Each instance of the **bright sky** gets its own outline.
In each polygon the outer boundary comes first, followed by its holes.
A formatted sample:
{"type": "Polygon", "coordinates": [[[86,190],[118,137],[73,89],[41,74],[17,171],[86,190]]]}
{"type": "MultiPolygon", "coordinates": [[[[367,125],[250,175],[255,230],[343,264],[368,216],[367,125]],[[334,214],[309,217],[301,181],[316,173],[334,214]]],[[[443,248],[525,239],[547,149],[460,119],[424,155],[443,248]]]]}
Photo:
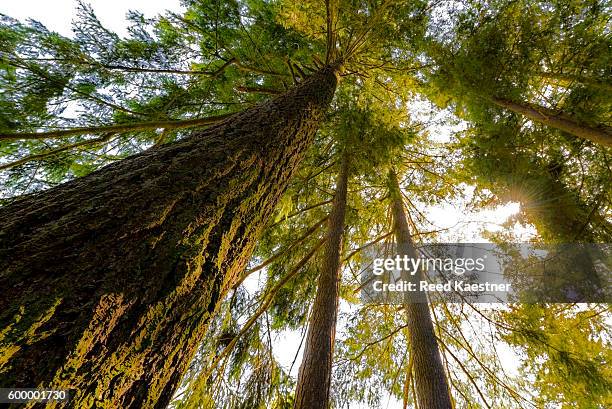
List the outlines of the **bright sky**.
{"type": "MultiPolygon", "coordinates": [[[[520,211],[517,203],[512,203],[493,209],[479,211],[468,215],[460,208],[447,205],[427,208],[427,212],[438,228],[457,226],[449,231],[448,241],[462,236],[464,241],[477,242],[485,241],[480,234],[480,229],[484,227],[490,230],[500,230],[499,224],[504,222],[508,217],[520,211]],[[469,221],[477,221],[479,223],[465,223],[469,221]]],[[[0,0],[0,13],[22,20],[32,18],[44,24],[50,29],[66,36],[72,36],[71,23],[75,16],[76,0],[0,0]]],[[[162,13],[166,10],[179,11],[181,8],[179,0],[89,0],[97,16],[105,27],[123,36],[127,35],[125,16],[129,10],[138,10],[148,18],[162,13]]],[[[275,344],[275,355],[287,370],[292,362],[301,339],[300,334],[294,331],[287,331],[280,335],[275,344]]],[[[448,140],[453,129],[448,126],[439,126],[435,129],[430,129],[430,134],[437,135],[436,140],[441,141],[448,140]]],[[[502,360],[507,369],[515,369],[516,357],[508,351],[503,351],[502,360]]],[[[515,232],[526,238],[533,234],[533,230],[517,228],[515,232]]],[[[299,355],[291,374],[296,376],[301,357],[299,355]]],[[[388,408],[401,407],[401,403],[391,401],[388,408]]]]}
{"type": "MultiPolygon", "coordinates": [[[[44,24],[50,29],[66,36],[72,36],[71,23],[75,15],[77,0],[0,0],[0,13],[22,20],[32,18],[44,24]]],[[[177,11],[181,9],[179,0],[89,0],[85,2],[92,6],[101,22],[108,28],[122,35],[127,35],[125,17],[129,9],[141,11],[146,17],[152,17],[167,10],[177,11]]]]}

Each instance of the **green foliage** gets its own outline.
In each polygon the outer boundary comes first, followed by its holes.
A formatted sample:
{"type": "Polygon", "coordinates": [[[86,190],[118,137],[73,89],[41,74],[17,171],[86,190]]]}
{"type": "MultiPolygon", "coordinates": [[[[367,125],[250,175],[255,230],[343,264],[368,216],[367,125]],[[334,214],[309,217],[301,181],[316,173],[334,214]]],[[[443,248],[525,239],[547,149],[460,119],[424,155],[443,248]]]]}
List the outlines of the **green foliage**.
{"type": "Polygon", "coordinates": [[[599,1],[575,2],[505,1],[483,2],[469,0],[456,16],[456,22],[451,29],[438,36],[429,36],[421,47],[431,61],[425,93],[441,105],[453,103],[461,116],[477,122],[486,121],[490,116],[499,115],[499,109],[492,106],[488,98],[494,96],[544,105],[560,110],[584,123],[593,125],[610,123],[610,87],[606,83],[610,76],[610,39],[605,29],[608,19],[605,2],[599,1]]]}
{"type": "MultiPolygon", "coordinates": [[[[610,125],[610,4],[606,1],[457,0],[453,1],[338,0],[334,1],[184,0],[185,13],[169,13],[149,19],[137,12],[129,13],[129,34],[125,39],[103,27],[90,6],[79,4],[73,38],[62,37],[34,21],[22,22],[0,15],[0,196],[3,200],[50,187],[141,151],[190,135],[191,129],[146,127],[132,132],[103,133],[103,125],[203,118],[239,111],[286,90],[323,65],[326,59],[342,63],[340,84],[328,115],[260,239],[248,269],[256,269],[223,305],[183,381],[174,408],[291,408],[295,380],[275,355],[276,336],[285,332],[304,333],[316,287],[320,251],[305,259],[322,242],[342,152],[349,153],[350,175],[340,294],[343,308],[338,332],[333,394],[334,407],[350,407],[357,402],[381,407],[389,397],[413,405],[404,315],[389,306],[362,306],[357,298],[363,249],[377,239],[380,244],[391,240],[386,175],[391,168],[398,173],[411,227],[421,241],[436,241],[435,222],[426,218],[428,206],[462,200],[466,185],[475,189],[474,209],[519,201],[522,210],[512,221],[535,226],[541,242],[609,242],[612,237],[610,150],[531,121],[492,104],[492,96],[551,108],[591,126],[610,125]],[[410,117],[408,108],[425,103],[437,106],[447,126],[453,112],[467,127],[442,144],[426,131],[429,125],[410,117]],[[6,134],[40,132],[79,127],[99,127],[78,135],[49,138],[2,138],[6,134]],[[273,301],[246,334],[237,336],[267,296],[273,301]],[[274,294],[275,286],[294,273],[274,294]]],[[[437,306],[432,308],[456,407],[561,407],[600,408],[611,406],[609,314],[602,306],[561,306],[513,305],[507,310],[480,311],[476,306],[437,306]],[[490,336],[493,343],[505,343],[521,353],[521,377],[505,376],[496,349],[482,340],[490,336]]]]}
{"type": "Polygon", "coordinates": [[[514,306],[502,316],[512,330],[505,333],[504,340],[526,353],[523,368],[526,374],[535,374],[535,388],[540,392],[536,402],[544,407],[579,408],[606,408],[612,404],[612,376],[609,363],[612,358],[610,347],[610,327],[605,318],[606,306],[590,305],[573,306],[567,305],[545,305],[522,304],[514,306]]]}
{"type": "Polygon", "coordinates": [[[476,126],[468,130],[461,139],[464,156],[463,165],[460,171],[480,188],[485,202],[494,203],[515,201],[521,204],[522,211],[517,220],[522,223],[535,225],[544,242],[608,242],[612,236],[612,225],[605,215],[609,213],[610,193],[612,189],[608,155],[605,148],[599,148],[557,135],[548,129],[538,126],[531,128],[520,128],[516,116],[476,126]]]}

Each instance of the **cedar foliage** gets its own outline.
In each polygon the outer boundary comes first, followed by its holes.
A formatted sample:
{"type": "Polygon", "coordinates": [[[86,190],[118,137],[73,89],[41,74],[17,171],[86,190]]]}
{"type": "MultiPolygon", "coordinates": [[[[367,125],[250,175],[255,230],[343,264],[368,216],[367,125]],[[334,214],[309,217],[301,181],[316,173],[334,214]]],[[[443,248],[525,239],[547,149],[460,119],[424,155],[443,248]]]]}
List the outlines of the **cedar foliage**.
{"type": "MultiPolygon", "coordinates": [[[[15,383],[11,359],[30,365],[53,346],[60,348],[44,371],[24,370],[20,376],[50,386],[57,379],[79,389],[78,403],[114,406],[234,408],[289,408],[294,404],[298,360],[289,366],[277,356],[280,333],[304,337],[315,297],[327,221],[332,205],[342,149],[350,148],[350,174],[338,290],[340,306],[328,404],[346,408],[359,402],[376,408],[393,399],[416,408],[418,385],[406,317],[392,306],[359,305],[358,294],[361,253],[372,244],[392,245],[392,222],[386,176],[391,168],[397,171],[403,204],[416,242],[455,241],[427,216],[430,208],[452,203],[466,213],[518,201],[521,210],[504,223],[508,230],[485,237],[511,242],[515,225],[535,228],[534,242],[609,242],[612,237],[610,147],[610,46],[608,1],[459,0],[453,2],[384,0],[273,1],[253,0],[186,0],[184,13],[169,12],[151,19],[131,11],[129,35],[123,38],[103,27],[90,6],[80,2],[73,37],[66,38],[33,21],[22,22],[0,15],[0,248],[1,282],[6,283],[0,334],[0,380],[15,383]],[[325,116],[320,112],[275,140],[265,123],[283,110],[274,103],[311,84],[329,62],[336,66],[341,80],[325,116]],[[181,280],[190,274],[150,274],[188,254],[185,272],[204,270],[197,280],[181,280]],[[91,325],[94,311],[108,318],[104,332],[66,335],[67,328],[91,325]],[[232,142],[224,130],[240,118],[253,118],[243,138],[232,142]],[[71,260],[84,266],[75,281],[57,249],[72,248],[71,260]],[[204,291],[177,297],[184,284],[204,281],[204,291]],[[74,376],[52,378],[58,366],[75,364],[74,376]],[[107,224],[123,225],[128,235],[100,233],[107,224]],[[61,211],[81,215],[54,230],[61,211]],[[48,285],[51,269],[61,272],[60,286],[48,285]],[[171,300],[148,321],[144,318],[163,299],[171,300]],[[122,267],[103,271],[103,286],[94,274],[109,263],[122,267]],[[215,135],[217,155],[210,153],[206,135],[215,135]],[[150,252],[147,242],[166,243],[164,251],[150,252]],[[154,237],[142,234],[144,225],[156,225],[154,237]],[[197,224],[207,234],[183,234],[197,224]],[[205,209],[221,211],[214,223],[205,209]],[[172,214],[174,200],[187,204],[172,214]],[[26,292],[15,282],[34,282],[26,292]],[[108,361],[102,350],[122,359],[108,361]]],[[[566,407],[603,408],[611,405],[609,313],[605,305],[515,305],[495,310],[472,305],[429,305],[437,340],[454,407],[566,407]],[[505,373],[495,343],[520,353],[519,375],[505,373]]],[[[296,119],[304,109],[295,106],[284,113],[296,119]]]]}

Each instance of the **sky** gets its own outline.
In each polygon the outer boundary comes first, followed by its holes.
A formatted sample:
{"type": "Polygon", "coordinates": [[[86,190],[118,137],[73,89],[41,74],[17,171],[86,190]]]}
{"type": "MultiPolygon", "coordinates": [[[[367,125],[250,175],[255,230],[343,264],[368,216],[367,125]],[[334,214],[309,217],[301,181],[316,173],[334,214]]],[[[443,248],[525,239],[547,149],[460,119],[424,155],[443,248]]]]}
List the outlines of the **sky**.
{"type": "MultiPolygon", "coordinates": [[[[447,236],[449,240],[460,237],[465,241],[480,242],[485,241],[480,233],[483,228],[490,230],[500,230],[499,224],[504,222],[507,218],[519,211],[518,203],[510,203],[496,208],[483,210],[470,214],[466,214],[465,210],[457,206],[443,205],[428,208],[426,212],[435,223],[435,227],[439,229],[449,228],[447,236]]],[[[75,16],[75,9],[77,5],[77,0],[0,0],[0,13],[22,20],[32,18],[42,23],[52,30],[66,36],[72,36],[71,23],[75,16]]],[[[129,10],[137,10],[141,12],[147,17],[152,17],[167,10],[177,11],[181,10],[180,0],[89,0],[88,2],[93,8],[97,16],[105,26],[123,36],[127,35],[127,23],[125,17],[129,10]]],[[[452,127],[438,124],[431,127],[429,131],[436,141],[442,142],[449,139],[452,132],[461,129],[461,124],[452,127]]],[[[527,239],[533,235],[533,229],[517,227],[514,232],[519,236],[527,239]]],[[[427,115],[427,107],[419,104],[420,115],[427,115]]],[[[439,122],[439,113],[435,113],[435,122],[439,122]]]]}
{"type": "MultiPolygon", "coordinates": [[[[71,36],[71,22],[75,16],[76,0],[0,0],[0,13],[22,20],[32,18],[44,24],[50,29],[66,36],[71,36]]],[[[146,17],[152,17],[167,10],[177,11],[181,9],[180,0],[90,0],[85,2],[92,6],[101,22],[108,28],[123,36],[127,34],[125,17],[129,9],[141,11],[146,17]]]]}
{"type": "MultiPolygon", "coordinates": [[[[504,205],[468,214],[459,206],[443,205],[430,207],[425,211],[438,229],[449,228],[447,235],[449,242],[460,237],[465,241],[476,242],[485,242],[480,232],[484,228],[495,231],[500,229],[500,224],[520,209],[518,203],[511,203],[504,205]]],[[[44,24],[50,29],[68,37],[72,36],[71,23],[75,16],[76,0],[0,0],[0,13],[23,21],[28,18],[32,18],[44,24]]],[[[127,35],[127,25],[125,17],[129,10],[137,10],[147,17],[152,17],[167,10],[181,11],[180,0],[88,0],[97,16],[105,27],[123,36],[127,35]]],[[[279,335],[275,342],[275,356],[287,370],[296,354],[301,337],[299,333],[294,331],[287,331],[279,335]]],[[[443,125],[435,125],[428,131],[432,134],[439,143],[449,139],[452,132],[458,129],[443,125]]],[[[506,370],[513,372],[516,367],[516,357],[509,351],[502,351],[501,358],[506,370]]],[[[517,227],[514,232],[526,239],[533,235],[533,229],[517,227]]],[[[301,351],[299,351],[297,361],[290,374],[295,376],[299,367],[301,351]]],[[[391,400],[389,408],[401,407],[401,403],[391,400]]]]}

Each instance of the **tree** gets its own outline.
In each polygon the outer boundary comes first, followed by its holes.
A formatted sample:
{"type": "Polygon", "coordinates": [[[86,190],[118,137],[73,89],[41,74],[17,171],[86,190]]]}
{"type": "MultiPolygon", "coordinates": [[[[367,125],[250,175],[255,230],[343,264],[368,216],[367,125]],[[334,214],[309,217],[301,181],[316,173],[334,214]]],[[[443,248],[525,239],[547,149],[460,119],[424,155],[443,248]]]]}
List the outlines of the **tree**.
{"type": "Polygon", "coordinates": [[[336,68],[328,67],[284,95],[236,115],[218,125],[175,143],[153,149],[61,186],[17,201],[2,208],[2,283],[7,289],[2,301],[3,353],[2,373],[6,382],[15,385],[64,385],[79,389],[74,402],[129,407],[135,405],[163,407],[168,403],[205,330],[207,322],[244,267],[258,237],[310,142],[336,87],[336,68]]]}
{"type": "Polygon", "coordinates": [[[606,243],[612,236],[612,226],[606,215],[609,211],[610,187],[609,157],[606,148],[589,146],[587,142],[560,137],[546,127],[522,128],[517,117],[509,115],[501,117],[484,118],[467,130],[461,138],[460,149],[464,152],[462,164],[456,171],[463,178],[479,185],[479,203],[506,203],[512,201],[521,203],[521,211],[512,221],[535,226],[543,243],[606,243]],[[552,144],[540,144],[543,139],[552,144]]]}
{"type": "Polygon", "coordinates": [[[503,338],[528,356],[520,368],[527,373],[533,373],[535,386],[539,392],[537,403],[541,405],[557,404],[561,408],[587,407],[602,408],[609,406],[612,401],[609,366],[605,364],[610,357],[610,349],[606,345],[604,339],[609,333],[609,329],[603,321],[606,308],[605,304],[578,305],[573,307],[563,304],[518,304],[501,313],[502,318],[509,328],[503,331],[503,338]]]}
{"type": "Polygon", "coordinates": [[[429,94],[433,100],[444,104],[452,102],[461,116],[477,121],[484,114],[501,109],[523,116],[527,119],[606,147],[612,146],[612,132],[609,113],[609,89],[601,85],[609,74],[609,55],[610,39],[604,34],[607,17],[604,4],[598,1],[578,2],[553,2],[549,5],[543,2],[513,1],[503,0],[489,4],[479,1],[467,1],[464,9],[455,16],[456,23],[447,28],[442,24],[421,46],[430,58],[429,79],[434,88],[429,94]],[[570,77],[576,81],[565,82],[570,77]]]}
{"type": "MultiPolygon", "coordinates": [[[[105,165],[155,146],[189,136],[194,128],[207,126],[266,99],[272,94],[282,94],[303,76],[291,76],[288,66],[311,64],[314,56],[325,54],[324,46],[305,39],[293,30],[282,27],[275,19],[276,5],[258,1],[220,3],[212,1],[187,1],[185,13],[170,13],[147,20],[138,12],[129,13],[129,33],[124,39],[100,24],[91,7],[80,3],[73,29],[74,38],[66,38],[33,21],[22,23],[3,15],[0,20],[1,40],[0,87],[4,90],[1,97],[0,144],[4,157],[0,169],[6,177],[1,192],[3,198],[48,188],[73,178],[83,176],[105,165]]],[[[319,69],[311,65],[311,70],[298,68],[304,77],[319,69]]]]}
{"type": "Polygon", "coordinates": [[[300,369],[297,382],[294,407],[298,409],[318,407],[325,408],[329,407],[329,400],[336,321],[338,307],[339,285],[339,277],[341,266],[341,258],[348,179],[349,163],[347,148],[344,148],[336,185],[336,190],[328,223],[328,229],[321,263],[316,295],[312,308],[302,363],[300,369]]]}
{"type": "MultiPolygon", "coordinates": [[[[610,241],[610,187],[609,134],[609,45],[606,1],[352,1],[185,0],[186,11],[150,18],[131,12],[129,33],[124,39],[104,28],[88,6],[80,5],[73,38],[62,37],[39,24],[0,16],[0,234],[1,285],[8,289],[0,303],[0,377],[10,383],[35,379],[41,386],[78,388],[77,406],[190,407],[286,409],[294,405],[352,407],[356,403],[382,407],[387,399],[403,401],[405,407],[437,406],[535,408],[547,404],[606,406],[606,371],[597,369],[608,360],[609,343],[602,330],[610,314],[603,306],[570,306],[526,308],[510,305],[509,312],[468,304],[376,305],[358,302],[365,250],[391,248],[394,233],[399,244],[451,240],[428,214],[431,205],[454,205],[466,213],[515,200],[522,209],[504,225],[531,224],[538,242],[610,241]],[[303,338],[290,365],[278,357],[278,337],[288,331],[303,338]],[[519,377],[505,371],[496,349],[500,344],[525,354],[514,357],[525,365],[519,377]],[[351,187],[344,195],[342,225],[337,217],[343,172],[351,187]],[[304,363],[296,386],[292,370],[305,343],[304,363]],[[448,142],[436,135],[451,129],[434,123],[459,124],[448,142]],[[397,180],[388,180],[389,168],[395,169],[397,180]]],[[[508,230],[489,239],[513,236],[508,230]]]]}
{"type": "Polygon", "coordinates": [[[612,127],[605,125],[600,125],[593,127],[583,123],[578,122],[552,109],[542,106],[535,105],[528,103],[519,103],[501,98],[492,96],[491,101],[501,107],[523,115],[529,119],[560,130],[601,145],[605,146],[612,147],[612,127]]]}
{"type": "MultiPolygon", "coordinates": [[[[416,399],[419,407],[435,409],[450,409],[454,406],[451,401],[450,391],[442,361],[426,297],[421,294],[421,297],[408,295],[408,300],[404,306],[407,317],[407,329],[409,333],[409,353],[416,386],[416,399]]],[[[390,196],[391,200],[391,210],[393,217],[393,227],[397,248],[397,254],[406,255],[414,259],[418,258],[415,246],[409,228],[397,176],[392,170],[388,178],[390,196]]],[[[417,282],[422,278],[420,272],[413,276],[417,282]]]]}
{"type": "MultiPolygon", "coordinates": [[[[272,6],[256,1],[249,5],[255,19],[247,31],[243,22],[242,5],[233,2],[217,12],[218,18],[213,27],[208,20],[212,4],[191,4],[187,14],[155,21],[156,38],[150,35],[142,15],[133,15],[132,38],[124,40],[104,29],[88,7],[82,6],[77,38],[73,41],[49,32],[36,23],[27,28],[8,18],[2,28],[8,35],[3,45],[7,105],[24,102],[30,117],[4,116],[2,142],[17,159],[4,165],[27,190],[31,184],[18,172],[23,165],[48,163],[80,149],[101,147],[105,163],[114,134],[131,141],[141,137],[137,152],[154,143],[156,147],[78,179],[3,207],[2,240],[3,282],[11,285],[3,307],[3,372],[10,383],[34,382],[40,385],[69,386],[80,389],[75,402],[130,406],[143,404],[162,406],[168,402],[221,300],[236,282],[258,237],[309,144],[334,91],[340,62],[331,48],[327,50],[326,65],[316,61],[316,52],[322,49],[314,39],[307,54],[316,66],[310,79],[298,64],[286,62],[297,88],[286,92],[270,88],[266,79],[275,78],[273,85],[287,87],[282,74],[270,67],[263,70],[246,65],[230,46],[262,52],[252,38],[253,31],[286,39],[295,34],[274,24],[272,6]],[[284,95],[230,117],[226,111],[213,121],[192,114],[212,96],[228,94],[227,85],[237,81],[216,80],[233,68],[256,76],[235,89],[284,95]],[[92,108],[76,122],[58,115],[70,99],[92,108]],[[134,100],[123,90],[141,82],[149,92],[134,100]],[[189,135],[174,130],[217,123],[209,129],[189,135]],[[43,351],[54,351],[44,368],[33,368],[43,351]],[[210,52],[203,55],[192,56],[193,43],[210,52]],[[23,292],[23,280],[37,282],[23,292]],[[176,144],[162,145],[170,138],[181,139],[176,144]],[[48,150],[47,140],[61,142],[48,150]],[[34,81],[41,83],[39,88],[29,86],[34,81]],[[186,68],[182,51],[188,52],[186,68]],[[56,129],[68,123],[70,130],[56,129]],[[194,78],[183,82],[184,74],[194,78]]],[[[363,17],[358,37],[348,41],[342,61],[351,62],[374,30],[363,17]]],[[[56,182],[74,176],[75,163],[53,169],[56,182]]],[[[328,7],[327,45],[336,48],[330,22],[335,12],[328,7]]],[[[84,174],[101,165],[85,166],[84,174]]],[[[294,42],[284,48],[294,49],[294,42]]]]}

